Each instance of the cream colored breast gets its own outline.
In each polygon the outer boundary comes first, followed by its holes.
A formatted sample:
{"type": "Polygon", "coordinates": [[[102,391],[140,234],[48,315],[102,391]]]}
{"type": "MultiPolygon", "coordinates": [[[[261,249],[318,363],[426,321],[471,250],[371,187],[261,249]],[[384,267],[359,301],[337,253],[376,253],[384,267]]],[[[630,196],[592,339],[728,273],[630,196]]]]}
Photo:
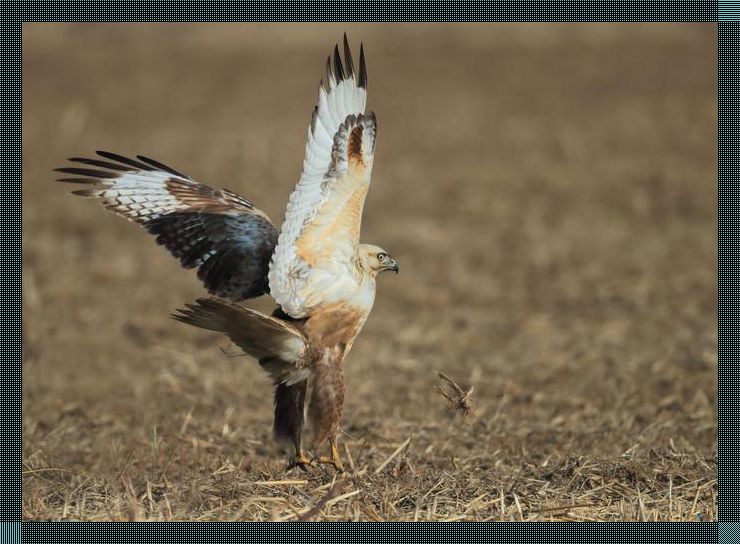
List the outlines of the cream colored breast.
{"type": "Polygon", "coordinates": [[[359,286],[353,298],[354,305],[363,308],[368,315],[373,307],[376,291],[376,285],[375,278],[369,276],[365,276],[359,286]]]}

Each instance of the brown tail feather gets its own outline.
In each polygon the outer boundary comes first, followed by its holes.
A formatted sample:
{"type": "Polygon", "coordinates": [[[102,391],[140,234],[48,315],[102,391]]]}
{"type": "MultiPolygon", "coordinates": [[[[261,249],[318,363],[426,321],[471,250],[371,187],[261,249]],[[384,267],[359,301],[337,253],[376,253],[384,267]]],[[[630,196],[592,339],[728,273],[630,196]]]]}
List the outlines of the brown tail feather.
{"type": "Polygon", "coordinates": [[[292,325],[281,320],[229,302],[212,298],[202,298],[173,314],[172,318],[194,326],[224,333],[245,352],[260,360],[261,365],[278,381],[290,384],[306,379],[309,371],[304,365],[303,355],[306,349],[306,343],[301,332],[292,325]]]}

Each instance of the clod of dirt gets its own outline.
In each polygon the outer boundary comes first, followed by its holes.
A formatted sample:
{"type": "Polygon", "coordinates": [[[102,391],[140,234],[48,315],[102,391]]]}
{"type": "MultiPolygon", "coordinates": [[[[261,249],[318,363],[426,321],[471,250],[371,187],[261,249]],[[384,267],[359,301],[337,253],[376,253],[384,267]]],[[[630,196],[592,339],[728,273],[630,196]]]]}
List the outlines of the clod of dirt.
{"type": "Polygon", "coordinates": [[[438,372],[438,376],[441,380],[437,388],[439,392],[449,403],[454,414],[462,417],[468,421],[473,413],[472,395],[475,387],[472,387],[466,392],[453,380],[443,373],[438,372]]]}

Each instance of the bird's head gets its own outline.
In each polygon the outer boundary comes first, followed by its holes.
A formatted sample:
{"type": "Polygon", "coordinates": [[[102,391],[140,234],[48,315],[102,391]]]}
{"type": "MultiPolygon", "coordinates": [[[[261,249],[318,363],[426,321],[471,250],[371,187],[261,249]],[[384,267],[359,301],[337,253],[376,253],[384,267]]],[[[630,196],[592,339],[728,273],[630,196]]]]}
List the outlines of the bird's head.
{"type": "Polygon", "coordinates": [[[360,257],[363,267],[374,277],[381,272],[388,271],[399,272],[399,264],[389,254],[386,250],[377,246],[369,244],[360,244],[359,249],[360,257]]]}

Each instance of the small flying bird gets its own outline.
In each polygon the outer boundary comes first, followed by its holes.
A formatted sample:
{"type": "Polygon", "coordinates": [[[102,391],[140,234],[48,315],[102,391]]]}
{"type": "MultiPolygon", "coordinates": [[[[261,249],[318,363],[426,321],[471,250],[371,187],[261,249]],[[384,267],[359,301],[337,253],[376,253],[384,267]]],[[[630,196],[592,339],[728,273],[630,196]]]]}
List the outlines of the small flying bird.
{"type": "Polygon", "coordinates": [[[342,364],[368,317],[375,298],[377,275],[385,271],[399,272],[399,265],[384,248],[359,242],[363,208],[371,177],[377,133],[376,115],[365,112],[367,79],[364,49],[360,47],[359,66],[356,70],[345,34],[343,63],[338,46],[327,60],[325,80],[319,83],[318,101],[312,113],[301,176],[288,202],[285,218],[279,232],[269,217],[249,200],[229,190],[211,188],[166,165],[141,155],[134,159],[98,150],[98,158],[72,158],[68,160],[85,166],[56,169],[70,176],[58,180],[86,185],[73,194],[97,198],[109,210],[143,226],[186,268],[197,268],[197,274],[213,297],[201,298],[172,315],[175,319],[201,328],[221,332],[246,353],[254,357],[271,376],[275,386],[274,433],[277,439],[289,442],[295,450],[288,466],[306,468],[314,461],[307,456],[303,440],[315,448],[327,443],[330,455],[315,459],[343,471],[337,441],[345,394],[342,364]],[[269,293],[278,305],[270,317],[236,303],[269,293]]]}

